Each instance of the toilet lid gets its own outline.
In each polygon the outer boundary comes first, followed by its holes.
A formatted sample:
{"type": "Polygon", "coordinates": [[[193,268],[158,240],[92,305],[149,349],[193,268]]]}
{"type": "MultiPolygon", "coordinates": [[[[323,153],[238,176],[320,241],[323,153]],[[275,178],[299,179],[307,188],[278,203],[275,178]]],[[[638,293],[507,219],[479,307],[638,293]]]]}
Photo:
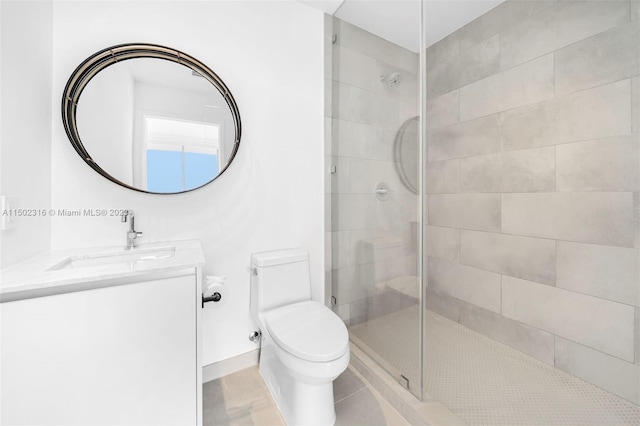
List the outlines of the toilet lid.
{"type": "Polygon", "coordinates": [[[341,319],[329,309],[316,301],[306,301],[278,308],[268,312],[265,316],[265,323],[273,339],[286,351],[300,358],[311,361],[322,362],[334,360],[343,355],[348,350],[348,333],[345,325],[341,319]]]}

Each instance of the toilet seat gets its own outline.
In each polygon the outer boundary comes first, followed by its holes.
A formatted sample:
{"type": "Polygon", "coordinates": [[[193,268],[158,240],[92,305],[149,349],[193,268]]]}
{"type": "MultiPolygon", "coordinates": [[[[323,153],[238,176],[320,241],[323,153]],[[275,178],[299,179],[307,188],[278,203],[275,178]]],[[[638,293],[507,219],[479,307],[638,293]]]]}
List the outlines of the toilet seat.
{"type": "Polygon", "coordinates": [[[345,325],[339,317],[329,309],[316,301],[306,301],[270,310],[265,316],[265,323],[273,340],[282,348],[291,354],[305,360],[317,362],[325,362],[337,359],[343,355],[348,349],[348,333],[345,325]]]}

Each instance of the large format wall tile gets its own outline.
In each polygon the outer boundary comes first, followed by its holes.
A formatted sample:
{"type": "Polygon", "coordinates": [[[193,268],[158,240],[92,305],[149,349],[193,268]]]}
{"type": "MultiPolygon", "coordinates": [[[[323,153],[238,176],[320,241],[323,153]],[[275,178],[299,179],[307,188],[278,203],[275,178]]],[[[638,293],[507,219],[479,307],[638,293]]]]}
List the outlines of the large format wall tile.
{"type": "Polygon", "coordinates": [[[441,194],[439,195],[430,195],[428,201],[428,207],[429,223],[433,225],[466,229],[500,232],[500,194],[441,194]]]}
{"type": "Polygon", "coordinates": [[[506,69],[540,56],[627,22],[629,18],[629,6],[628,2],[586,1],[563,1],[555,3],[553,7],[545,8],[539,11],[526,20],[502,33],[500,46],[501,54],[501,68],[506,69]]]}
{"type": "Polygon", "coordinates": [[[460,251],[460,262],[463,264],[537,282],[551,285],[555,284],[556,243],[552,240],[484,232],[462,230],[461,234],[460,251]]]}
{"type": "Polygon", "coordinates": [[[554,94],[554,64],[553,55],[549,54],[474,83],[464,87],[460,91],[460,117],[462,121],[530,104],[551,98],[554,94]]]}
{"type": "Polygon", "coordinates": [[[494,74],[499,70],[499,41],[498,34],[479,43],[472,48],[460,53],[450,60],[435,64],[431,68],[427,70],[427,94],[428,98],[432,98],[494,74]]]}
{"type": "Polygon", "coordinates": [[[636,404],[640,404],[640,366],[629,363],[603,353],[556,336],[555,345],[555,366],[560,369],[596,385],[612,393],[620,396],[636,404]]]}
{"type": "Polygon", "coordinates": [[[432,226],[426,225],[425,229],[426,251],[426,255],[433,257],[454,262],[457,262],[459,258],[460,248],[460,229],[432,226]]]}
{"type": "Polygon", "coordinates": [[[372,126],[351,121],[334,119],[332,126],[332,134],[334,139],[341,141],[337,144],[337,148],[332,150],[334,155],[350,157],[365,158],[374,159],[375,155],[376,128],[372,126]]]}
{"type": "Polygon", "coordinates": [[[640,307],[636,307],[635,310],[635,328],[636,332],[635,339],[635,363],[636,365],[640,365],[640,307]]]}
{"type": "Polygon", "coordinates": [[[638,75],[640,71],[640,21],[633,21],[628,24],[605,32],[561,49],[555,53],[555,85],[556,95],[574,92],[638,75]]]}
{"type": "Polygon", "coordinates": [[[640,306],[640,251],[636,249],[557,241],[557,286],[578,292],[628,304],[640,306]]]}
{"type": "Polygon", "coordinates": [[[404,255],[402,239],[397,237],[379,236],[370,238],[362,239],[355,243],[355,255],[358,264],[369,263],[385,260],[396,259],[404,255]]]}
{"type": "Polygon", "coordinates": [[[634,307],[545,285],[506,276],[502,277],[502,314],[508,317],[534,326],[630,362],[634,361],[634,307]]]}
{"type": "Polygon", "coordinates": [[[634,242],[633,247],[640,249],[640,190],[633,193],[634,214],[633,212],[634,218],[634,227],[635,231],[634,242]]]}
{"type": "Polygon", "coordinates": [[[542,148],[502,153],[502,162],[501,173],[502,175],[501,192],[532,192],[551,191],[555,189],[555,149],[551,147],[542,148]]]}
{"type": "MultiPolygon", "coordinates": [[[[632,79],[632,133],[636,134],[640,133],[640,77],[636,77],[632,79]]],[[[638,2],[640,5],[640,0],[638,2]]]]}
{"type": "MultiPolygon", "coordinates": [[[[373,276],[371,281],[372,285],[379,284],[382,288],[383,282],[386,286],[385,282],[403,277],[414,276],[416,275],[416,264],[415,257],[407,256],[403,256],[393,259],[385,259],[377,261],[368,265],[364,264],[359,267],[363,268],[366,271],[372,268],[373,276]]],[[[409,285],[401,287],[403,289],[408,292],[415,292],[411,294],[417,294],[419,286],[415,286],[415,279],[409,285]]],[[[413,301],[415,304],[415,299],[413,301]]]]}
{"type": "Polygon", "coordinates": [[[459,322],[461,306],[465,303],[460,300],[443,293],[437,293],[428,288],[425,294],[425,303],[426,309],[437,313],[453,321],[459,322]]]}
{"type": "Polygon", "coordinates": [[[329,247],[329,260],[331,265],[331,269],[337,269],[345,267],[349,265],[350,256],[349,255],[349,247],[350,231],[335,231],[328,234],[330,243],[329,247]]]}
{"type": "Polygon", "coordinates": [[[337,20],[338,25],[334,26],[334,32],[337,36],[336,45],[343,46],[366,55],[370,57],[387,63],[391,63],[403,69],[415,72],[418,67],[417,55],[386,40],[345,21],[337,20]]]}
{"type": "Polygon", "coordinates": [[[378,127],[392,127],[397,129],[400,125],[398,118],[400,115],[400,101],[389,97],[383,94],[376,93],[370,97],[371,105],[370,104],[371,110],[370,123],[378,127]]]}
{"type": "Polygon", "coordinates": [[[390,198],[386,201],[381,201],[376,198],[376,203],[375,210],[367,212],[369,215],[376,217],[377,221],[376,225],[382,229],[387,229],[397,233],[409,237],[407,230],[411,222],[418,222],[417,211],[418,199],[416,195],[405,190],[402,191],[405,193],[395,192],[390,192],[390,198]]]}
{"type": "Polygon", "coordinates": [[[461,302],[459,323],[464,325],[493,339],[510,346],[518,350],[536,358],[548,364],[553,365],[554,361],[554,335],[523,323],[507,318],[503,316],[467,303],[461,302]]]}
{"type": "Polygon", "coordinates": [[[351,181],[349,175],[349,168],[350,158],[346,157],[331,157],[331,165],[336,167],[335,172],[330,174],[331,184],[331,192],[335,194],[338,193],[351,193],[351,181]]]}
{"type": "Polygon", "coordinates": [[[556,143],[554,130],[555,114],[551,101],[546,101],[506,111],[500,114],[502,143],[504,151],[508,151],[539,147],[553,145],[556,143]]]}
{"type": "Polygon", "coordinates": [[[371,38],[375,36],[372,34],[354,25],[339,19],[335,19],[333,31],[337,35],[336,42],[337,45],[344,46],[356,51],[365,53],[368,51],[371,38]]]}
{"type": "Polygon", "coordinates": [[[553,102],[556,138],[558,143],[577,141],[629,134],[631,130],[631,102],[630,79],[618,82],[575,93],[571,95],[555,98],[553,102]]]}
{"type": "Polygon", "coordinates": [[[475,268],[433,258],[429,258],[428,263],[428,277],[431,290],[449,295],[477,306],[499,313],[500,311],[500,305],[501,279],[500,275],[475,268]]]}
{"type": "Polygon", "coordinates": [[[375,195],[371,194],[334,194],[332,198],[332,203],[333,214],[331,215],[333,222],[333,231],[369,228],[376,226],[376,217],[370,212],[375,211],[376,205],[375,195]]]}
{"type": "Polygon", "coordinates": [[[347,250],[343,252],[342,256],[348,256],[350,266],[369,262],[372,261],[367,257],[367,253],[362,248],[365,241],[385,236],[385,234],[380,230],[373,228],[368,229],[350,230],[349,233],[349,246],[347,250]]]}
{"type": "Polygon", "coordinates": [[[372,106],[374,93],[357,87],[335,82],[333,88],[334,93],[332,97],[332,103],[338,107],[335,110],[334,118],[366,124],[373,124],[372,118],[373,114],[372,106]]]}
{"type": "Polygon", "coordinates": [[[450,125],[458,122],[459,116],[459,92],[456,90],[428,101],[426,106],[425,121],[425,125],[427,129],[434,129],[450,125]]]}
{"type": "Polygon", "coordinates": [[[426,164],[426,180],[425,185],[426,189],[426,193],[455,193],[459,192],[459,160],[450,160],[444,161],[430,162],[426,164]]]}
{"type": "Polygon", "coordinates": [[[417,73],[419,69],[419,56],[418,54],[406,49],[400,48],[396,45],[392,45],[394,54],[392,60],[387,62],[397,67],[412,73],[417,73]]]}
{"type": "Polygon", "coordinates": [[[370,90],[374,90],[378,82],[376,72],[376,60],[357,51],[341,46],[336,46],[333,55],[333,79],[342,83],[370,90]]]}
{"type": "Polygon", "coordinates": [[[435,43],[426,50],[426,64],[428,71],[434,67],[443,65],[453,60],[459,53],[458,33],[455,32],[435,43]]]}
{"type": "Polygon", "coordinates": [[[556,146],[557,191],[635,191],[640,190],[640,135],[632,135],[623,137],[601,140],[582,142],[556,146]]]}
{"type": "Polygon", "coordinates": [[[395,161],[394,143],[393,142],[398,134],[398,129],[382,128],[377,128],[375,143],[375,159],[383,161],[395,161]]]}
{"type": "Polygon", "coordinates": [[[461,123],[456,124],[436,130],[431,133],[428,148],[429,161],[437,161],[500,152],[500,138],[499,115],[493,115],[461,123]]]}
{"type": "Polygon", "coordinates": [[[517,25],[523,20],[530,16],[537,11],[553,4],[552,0],[523,0],[519,1],[505,1],[468,24],[463,27],[454,34],[458,34],[459,49],[462,51],[466,50],[476,45],[480,42],[513,26],[517,25]]]}
{"type": "Polygon", "coordinates": [[[427,80],[428,102],[424,127],[428,129],[427,210],[428,224],[425,235],[428,281],[427,306],[471,328],[533,356],[556,366],[637,403],[640,391],[632,388],[632,380],[640,380],[640,168],[640,1],[507,0],[427,50],[427,80]],[[501,274],[501,304],[495,302],[495,277],[481,272],[501,274]],[[495,40],[499,40],[499,70],[495,63],[495,40]]]}
{"type": "Polygon", "coordinates": [[[358,270],[359,267],[351,266],[332,270],[332,295],[336,297],[338,304],[343,305],[361,299],[368,297],[372,295],[371,290],[376,289],[372,283],[371,288],[367,288],[365,281],[366,277],[361,276],[358,270]]]}
{"type": "Polygon", "coordinates": [[[502,112],[500,116],[500,126],[503,149],[508,151],[616,136],[629,134],[632,130],[631,80],[623,80],[618,82],[558,97],[523,107],[502,112]]]}
{"type": "Polygon", "coordinates": [[[459,160],[460,164],[459,182],[461,192],[489,192],[496,193],[501,192],[502,180],[502,153],[488,155],[471,157],[459,160]]]}
{"type": "Polygon", "coordinates": [[[442,95],[460,87],[458,83],[459,79],[459,71],[458,73],[459,63],[457,55],[450,61],[437,64],[427,71],[427,84],[426,82],[427,99],[431,99],[442,95]]]}
{"type": "Polygon", "coordinates": [[[380,181],[385,182],[396,191],[402,190],[402,185],[395,168],[394,163],[386,161],[371,160],[358,158],[348,158],[346,161],[348,165],[348,185],[343,186],[345,192],[367,194],[371,194],[376,186],[380,181]]]}
{"type": "Polygon", "coordinates": [[[518,151],[460,159],[460,192],[543,192],[555,190],[555,149],[550,147],[518,151]]]}
{"type": "Polygon", "coordinates": [[[478,43],[477,45],[465,50],[461,50],[458,61],[459,62],[458,75],[458,87],[461,87],[489,76],[499,71],[499,36],[495,35],[478,43]]]}
{"type": "MultiPolygon", "coordinates": [[[[629,192],[609,193],[588,192],[584,193],[550,193],[502,194],[502,231],[506,233],[581,242],[628,247],[632,247],[634,238],[633,207],[633,194],[629,192]]],[[[439,214],[444,217],[446,211],[439,214]]]]}

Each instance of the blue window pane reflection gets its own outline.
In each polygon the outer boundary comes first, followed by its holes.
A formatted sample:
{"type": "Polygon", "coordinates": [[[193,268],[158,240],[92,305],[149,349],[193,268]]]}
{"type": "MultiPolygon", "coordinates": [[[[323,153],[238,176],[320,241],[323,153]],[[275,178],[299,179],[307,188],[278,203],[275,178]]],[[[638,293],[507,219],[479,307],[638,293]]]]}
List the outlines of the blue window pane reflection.
{"type": "Polygon", "coordinates": [[[149,149],[147,152],[147,190],[153,192],[165,193],[170,192],[179,192],[199,187],[211,181],[219,173],[218,160],[217,155],[176,151],[153,150],[149,149]],[[184,175],[184,187],[183,184],[183,173],[184,175]],[[182,168],[184,163],[184,171],[182,168]]]}
{"type": "Polygon", "coordinates": [[[180,151],[147,150],[147,190],[153,192],[179,192],[183,190],[182,183],[182,160],[180,151]]]}
{"type": "Polygon", "coordinates": [[[204,185],[213,179],[218,173],[218,160],[217,155],[185,152],[184,155],[185,179],[185,189],[192,189],[204,185]]]}

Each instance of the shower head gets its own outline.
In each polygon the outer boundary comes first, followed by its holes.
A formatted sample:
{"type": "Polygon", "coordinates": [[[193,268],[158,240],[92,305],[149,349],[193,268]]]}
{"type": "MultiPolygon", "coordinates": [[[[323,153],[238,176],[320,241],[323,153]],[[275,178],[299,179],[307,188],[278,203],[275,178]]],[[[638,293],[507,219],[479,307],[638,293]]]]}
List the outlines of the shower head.
{"type": "Polygon", "coordinates": [[[379,80],[388,87],[392,88],[400,84],[402,77],[400,73],[399,72],[395,72],[387,75],[382,74],[379,76],[379,80]]]}

